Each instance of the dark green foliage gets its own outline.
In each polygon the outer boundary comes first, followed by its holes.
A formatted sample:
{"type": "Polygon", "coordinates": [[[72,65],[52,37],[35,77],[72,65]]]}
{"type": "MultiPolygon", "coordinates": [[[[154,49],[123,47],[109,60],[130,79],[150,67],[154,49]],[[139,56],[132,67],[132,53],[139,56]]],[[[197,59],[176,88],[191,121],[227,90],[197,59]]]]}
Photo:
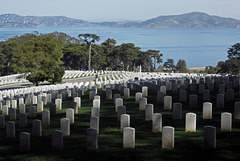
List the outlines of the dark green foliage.
{"type": "Polygon", "coordinates": [[[233,45],[233,46],[229,48],[228,53],[228,61],[227,59],[224,63],[223,61],[219,62],[218,63],[217,67],[219,68],[217,72],[220,73],[227,73],[237,75],[240,73],[240,43],[237,43],[233,45]]]}
{"type": "Polygon", "coordinates": [[[87,46],[84,46],[80,44],[71,43],[66,45],[65,45],[62,51],[63,52],[63,56],[62,60],[64,63],[63,65],[65,69],[74,70],[78,70],[87,69],[87,63],[86,63],[88,59],[88,50],[87,46]]]}
{"type": "Polygon", "coordinates": [[[240,59],[240,43],[237,43],[235,44],[231,47],[229,48],[228,53],[228,58],[231,59],[235,58],[240,59]]]}
{"type": "Polygon", "coordinates": [[[210,74],[216,74],[217,70],[216,72],[216,67],[211,66],[207,66],[206,68],[205,66],[205,73],[210,74]]]}
{"type": "Polygon", "coordinates": [[[132,70],[134,70],[134,66],[135,67],[138,60],[138,56],[141,52],[139,47],[134,47],[136,46],[132,43],[124,43],[118,46],[117,46],[113,49],[112,56],[119,61],[120,61],[122,69],[127,71],[132,70]]]}
{"type": "Polygon", "coordinates": [[[59,65],[63,64],[62,63],[61,59],[63,55],[62,54],[62,42],[59,40],[53,37],[53,35],[48,35],[44,36],[40,36],[27,41],[21,45],[21,52],[18,58],[16,69],[17,71],[25,73],[29,73],[27,77],[27,79],[37,85],[38,85],[39,81],[43,81],[45,80],[50,82],[53,83],[61,79],[64,73],[64,71],[59,65]]]}
{"type": "Polygon", "coordinates": [[[156,63],[162,63],[162,59],[160,58],[164,55],[162,54],[161,54],[159,50],[149,50],[145,52],[150,56],[150,57],[154,59],[154,61],[153,65],[154,65],[152,70],[150,71],[152,71],[156,70],[157,66],[156,68],[156,63]]]}
{"type": "Polygon", "coordinates": [[[79,34],[78,36],[80,40],[84,41],[87,45],[89,49],[89,53],[88,64],[88,70],[91,70],[92,66],[91,68],[91,56],[92,52],[91,54],[92,49],[90,48],[92,48],[92,44],[95,43],[95,42],[100,40],[100,37],[94,34],[90,34],[86,33],[87,34],[79,34]]]}
{"type": "Polygon", "coordinates": [[[175,67],[174,62],[174,60],[172,59],[167,59],[167,60],[163,65],[163,67],[167,69],[168,70],[169,70],[173,71],[175,67]]]}
{"type": "Polygon", "coordinates": [[[1,48],[3,43],[10,42],[15,42],[19,45],[23,44],[24,42],[33,38],[35,38],[40,34],[37,32],[33,32],[35,33],[27,33],[21,36],[16,36],[12,38],[10,38],[4,42],[0,42],[0,48],[1,48]]]}
{"type": "Polygon", "coordinates": [[[239,74],[240,70],[240,59],[236,58],[231,58],[233,59],[226,60],[225,63],[224,62],[221,66],[221,70],[220,68],[219,73],[228,73],[236,75],[239,74]]]}
{"type": "Polygon", "coordinates": [[[70,36],[65,33],[59,32],[54,32],[52,33],[51,33],[54,37],[62,41],[64,45],[69,44],[75,43],[80,44],[81,41],[75,38],[70,36]]]}
{"type": "Polygon", "coordinates": [[[176,65],[176,70],[181,73],[185,73],[188,72],[187,68],[186,61],[182,59],[179,59],[179,60],[176,65]]]}
{"type": "Polygon", "coordinates": [[[58,67],[61,66],[65,69],[72,70],[87,70],[91,69],[100,70],[115,70],[138,71],[139,65],[144,72],[157,70],[156,64],[162,62],[162,55],[159,50],[149,50],[145,52],[143,51],[132,43],[124,43],[120,45],[116,45],[116,40],[109,38],[100,45],[94,44],[95,42],[100,40],[100,37],[94,34],[79,34],[79,40],[64,33],[59,32],[55,32],[48,34],[40,34],[36,31],[30,34],[26,34],[22,36],[11,38],[4,42],[0,42],[0,75],[7,75],[19,72],[31,72],[31,75],[27,76],[28,80],[35,83],[37,82],[46,80],[53,83],[59,80],[63,72],[63,68],[58,67]]]}
{"type": "Polygon", "coordinates": [[[6,42],[2,44],[0,55],[0,75],[5,76],[3,75],[7,75],[14,74],[15,73],[14,68],[14,64],[16,61],[16,59],[15,59],[19,52],[19,47],[18,49],[17,43],[16,41],[12,41],[10,42],[6,42]]]}

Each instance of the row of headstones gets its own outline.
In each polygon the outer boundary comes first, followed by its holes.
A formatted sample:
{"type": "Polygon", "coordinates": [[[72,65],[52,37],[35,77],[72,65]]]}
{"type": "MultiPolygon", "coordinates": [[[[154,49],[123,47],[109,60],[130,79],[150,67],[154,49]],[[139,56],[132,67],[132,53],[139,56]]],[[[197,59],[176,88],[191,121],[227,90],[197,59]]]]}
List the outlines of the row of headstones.
{"type": "MultiPolygon", "coordinates": [[[[76,85],[77,86],[80,88],[80,86],[84,85],[83,84],[82,82],[78,84],[74,83],[74,84],[69,83],[64,85],[65,84],[61,85],[52,85],[48,86],[36,87],[32,87],[21,89],[11,90],[5,91],[9,93],[9,91],[11,91],[15,93],[15,96],[17,93],[21,94],[19,93],[29,93],[33,92],[34,89],[35,92],[40,91],[44,91],[42,90],[46,91],[53,90],[62,89],[66,89],[67,85],[68,86],[71,88],[76,85]],[[17,92],[15,91],[19,91],[21,92],[17,92]]],[[[6,93],[3,91],[0,92],[0,98],[2,95],[1,93],[6,93]]],[[[4,95],[9,95],[7,94],[6,94],[4,95]]],[[[0,99],[1,101],[1,97],[0,99]]]]}
{"type": "MultiPolygon", "coordinates": [[[[61,137],[70,135],[70,124],[74,124],[74,112],[79,106],[79,102],[80,98],[78,97],[77,99],[77,97],[73,99],[76,100],[75,105],[76,106],[74,109],[70,108],[66,110],[66,118],[62,118],[60,121],[60,126],[61,131],[59,130],[54,131],[52,137],[52,144],[53,150],[59,150],[59,145],[61,144],[61,137]]],[[[56,115],[56,111],[57,109],[55,104],[51,104],[53,105],[50,105],[50,111],[46,110],[45,109],[42,113],[42,121],[40,120],[34,120],[33,122],[32,131],[32,135],[34,136],[41,137],[42,135],[42,125],[50,125],[50,113],[51,111],[51,116],[55,116],[56,115]]],[[[22,132],[21,134],[20,132],[20,151],[22,152],[26,152],[30,151],[30,134],[26,132],[22,132]]],[[[11,121],[8,121],[6,127],[6,137],[9,138],[15,138],[15,122],[11,121]]],[[[20,113],[19,118],[19,127],[27,127],[27,114],[25,113],[20,113]]],[[[5,119],[4,115],[0,115],[0,129],[4,129],[5,127],[5,119]]],[[[36,116],[36,107],[32,106],[30,109],[30,118],[35,118],[36,116]]],[[[12,117],[17,114],[16,113],[16,109],[14,108],[10,108],[10,119],[17,119],[12,117]]]]}
{"type": "MultiPolygon", "coordinates": [[[[216,86],[215,88],[220,90],[219,91],[221,94],[223,90],[223,89],[228,88],[226,89],[237,88],[239,87],[239,78],[234,78],[232,82],[229,82],[229,78],[226,79],[222,77],[209,77],[196,79],[192,79],[185,77],[180,78],[176,78],[172,77],[173,78],[158,79],[154,79],[138,81],[138,78],[136,78],[134,82],[131,80],[128,81],[128,83],[134,83],[137,85],[141,85],[141,86],[145,85],[149,87],[149,89],[154,90],[157,88],[158,90],[160,87],[161,86],[166,86],[167,90],[170,90],[177,91],[179,87],[181,91],[181,89],[186,89],[190,84],[190,89],[192,92],[196,92],[196,85],[199,84],[199,90],[200,94],[205,88],[204,84],[206,83],[209,90],[212,92],[214,91],[214,85],[216,86]]],[[[136,88],[136,86],[132,85],[134,87],[131,87],[132,88],[136,88]]],[[[130,84],[128,87],[130,88],[130,87],[130,84]]]]}
{"type": "Polygon", "coordinates": [[[65,71],[65,73],[63,77],[63,79],[73,78],[77,78],[83,76],[81,77],[88,76],[93,76],[97,75],[110,74],[120,73],[120,71],[67,71],[69,70],[65,71]]]}
{"type": "Polygon", "coordinates": [[[15,89],[5,90],[0,91],[0,101],[8,99],[14,99],[22,97],[26,99],[31,97],[34,95],[38,96],[39,95],[44,95],[44,93],[50,94],[51,93],[60,93],[63,91],[67,92],[75,88],[81,88],[82,91],[82,88],[87,88],[85,87],[81,87],[83,86],[83,82],[79,82],[81,83],[69,83],[53,85],[49,85],[36,87],[31,87],[15,89]]]}
{"type": "MultiPolygon", "coordinates": [[[[212,126],[204,126],[204,132],[203,136],[204,142],[204,147],[207,148],[211,149],[216,148],[216,127],[212,126]]],[[[164,126],[162,130],[162,148],[165,149],[173,149],[174,147],[174,128],[170,126],[164,126]]],[[[125,129],[124,127],[123,140],[123,148],[135,148],[135,129],[130,127],[126,127],[125,129]]]]}
{"type": "MultiPolygon", "coordinates": [[[[136,140],[134,139],[127,133],[133,133],[132,130],[134,128],[129,128],[131,127],[124,129],[123,142],[123,147],[126,148],[131,148],[135,147],[135,141],[133,145],[133,140],[136,140]]],[[[92,129],[88,129],[87,136],[87,147],[91,148],[90,149],[94,147],[95,148],[97,148],[97,137],[96,132],[97,130],[92,129]]],[[[65,135],[69,135],[70,128],[69,125],[69,119],[61,119],[61,125],[63,124],[64,126],[64,122],[66,123],[64,127],[66,128],[61,128],[65,133],[65,135]]],[[[30,147],[30,141],[25,141],[25,143],[21,144],[21,141],[20,142],[20,151],[25,151],[21,149],[30,149],[25,147],[30,147]]],[[[55,145],[53,144],[54,149],[56,149],[60,150],[62,146],[63,145],[58,143],[60,143],[64,142],[58,139],[57,140],[59,141],[55,142],[58,145],[55,145]]],[[[29,133],[27,137],[26,135],[28,134],[24,133],[24,137],[26,140],[26,137],[30,139],[29,133]]],[[[39,125],[40,120],[36,120],[34,121],[35,125],[37,122],[39,128],[39,125]]],[[[61,134],[62,132],[60,131],[55,132],[53,133],[58,133],[55,135],[63,135],[61,134]]],[[[20,137],[20,141],[22,136],[22,134],[21,133],[20,137]]],[[[164,146],[164,138],[163,140],[163,148],[164,146]]],[[[38,131],[40,131],[40,130],[38,127],[38,131]]],[[[163,131],[163,135],[164,137],[164,133],[163,131]]],[[[9,125],[11,126],[13,124],[9,125]]],[[[36,130],[36,125],[35,128],[36,130]]],[[[134,132],[135,134],[135,129],[134,132]]],[[[124,116],[123,114],[122,116],[124,116]]],[[[8,122],[10,123],[12,122],[8,122]]],[[[54,140],[54,136],[53,139],[54,140]]],[[[54,143],[54,141],[52,142],[54,143]]],[[[92,121],[92,118],[91,119],[92,121]]],[[[64,133],[63,134],[64,136],[64,133]]]]}
{"type": "Polygon", "coordinates": [[[218,90],[218,93],[221,94],[234,94],[234,89],[232,88],[238,88],[239,86],[238,82],[236,83],[237,87],[233,87],[232,85],[227,86],[224,84],[220,84],[218,85],[214,88],[213,84],[208,84],[206,90],[206,86],[204,84],[200,84],[197,92],[197,85],[195,84],[191,84],[187,83],[183,84],[180,83],[179,85],[175,83],[174,85],[172,82],[165,83],[167,82],[160,82],[158,85],[157,81],[152,81],[148,82],[144,81],[146,82],[140,82],[136,83],[130,82],[127,83],[127,87],[134,91],[141,92],[143,86],[147,86],[149,89],[151,91],[155,93],[160,90],[160,91],[165,93],[165,95],[167,91],[171,91],[175,93],[182,90],[187,90],[189,89],[191,93],[200,94],[204,94],[204,92],[214,92],[214,90],[218,90]],[[208,90],[210,91],[205,91],[208,90]]]}
{"type": "MultiPolygon", "coordinates": [[[[145,120],[148,121],[152,120],[152,131],[155,132],[162,132],[163,130],[162,139],[162,148],[174,148],[174,128],[170,127],[167,126],[162,128],[162,115],[158,113],[153,113],[153,105],[151,104],[146,104],[144,109],[140,109],[143,110],[145,109],[145,120]]],[[[121,98],[116,98],[120,96],[121,95],[119,94],[115,94],[116,99],[115,100],[115,109],[118,113],[118,122],[121,117],[120,121],[121,127],[121,131],[123,131],[123,147],[126,148],[135,148],[135,129],[131,127],[130,126],[130,115],[126,114],[126,108],[123,104],[123,99],[121,98]]],[[[210,148],[215,148],[216,146],[216,136],[213,138],[209,137],[209,135],[212,135],[212,128],[211,126],[208,126],[204,127],[204,143],[205,147],[210,148]]],[[[186,116],[186,131],[192,131],[192,132],[196,131],[196,114],[192,113],[187,113],[186,116]],[[195,117],[195,122],[193,121],[194,119],[195,117]]],[[[222,114],[221,123],[221,129],[222,131],[226,131],[231,130],[231,121],[229,121],[229,115],[232,115],[228,113],[224,113],[222,114]]],[[[216,133],[216,129],[214,126],[213,129],[215,129],[215,135],[216,133]]]]}
{"type": "Polygon", "coordinates": [[[0,77],[0,84],[2,85],[16,83],[23,83],[30,82],[24,78],[18,78],[24,75],[20,74],[15,74],[13,75],[4,76],[0,77]]]}
{"type": "MultiPolygon", "coordinates": [[[[118,120],[121,116],[121,129],[124,128],[129,127],[128,132],[128,137],[124,138],[125,142],[125,148],[135,148],[135,129],[130,127],[130,116],[126,114],[126,108],[123,104],[123,99],[119,98],[120,94],[114,94],[115,102],[115,108],[118,113],[118,120]]],[[[152,120],[152,132],[162,132],[162,115],[158,113],[153,113],[154,109],[152,104],[147,104],[147,98],[142,97],[142,93],[136,93],[136,103],[139,103],[139,110],[141,111],[145,110],[145,120],[147,121],[152,120]]],[[[212,126],[204,126],[204,144],[206,148],[216,148],[216,128],[212,126]]],[[[167,127],[169,132],[164,132],[164,128],[163,126],[162,143],[162,148],[174,148],[174,136],[170,135],[174,133],[173,127],[167,127]]],[[[227,112],[221,113],[221,131],[232,131],[232,114],[227,112]]],[[[187,113],[186,116],[185,132],[196,132],[196,114],[192,113],[187,113]]],[[[209,102],[205,102],[203,105],[203,119],[212,119],[212,104],[209,102]]],[[[173,112],[173,119],[182,119],[182,103],[174,103],[173,112]]],[[[240,102],[235,102],[235,118],[238,118],[240,115],[240,102]]],[[[147,91],[146,87],[143,87],[144,96],[148,96],[147,91]]],[[[164,109],[169,109],[168,107],[164,109]]],[[[169,99],[164,99],[167,100],[169,99]]]]}
{"type": "MultiPolygon", "coordinates": [[[[139,109],[140,111],[145,110],[145,108],[147,104],[147,98],[144,98],[148,96],[148,91],[147,87],[142,87],[142,93],[139,92],[135,93],[135,102],[138,103],[139,103],[139,109]]],[[[172,109],[172,97],[170,96],[164,96],[164,93],[162,92],[158,92],[157,100],[159,104],[160,103],[163,102],[164,104],[164,109],[172,109]]],[[[208,102],[204,102],[203,105],[203,119],[211,119],[212,115],[212,103],[208,102]]],[[[173,118],[182,118],[182,104],[180,103],[174,103],[173,106],[173,118]]],[[[119,106],[123,106],[123,99],[119,97],[122,95],[118,94],[115,94],[114,97],[115,103],[115,109],[119,108],[117,107],[119,106]]],[[[234,107],[234,115],[235,119],[239,119],[240,117],[240,102],[235,102],[234,107]]],[[[190,95],[189,103],[190,107],[195,108],[197,108],[197,95],[190,95]]],[[[224,108],[224,97],[222,94],[218,94],[217,97],[217,107],[220,108],[224,108]]],[[[124,88],[124,98],[128,98],[129,96],[129,88],[124,88]]],[[[185,95],[182,93],[180,94],[184,95],[180,97],[180,101],[184,102],[182,98],[185,95]]],[[[186,94],[185,91],[183,92],[186,94]]],[[[186,95],[185,96],[186,99],[186,95]]]]}
{"type": "MultiPolygon", "coordinates": [[[[164,105],[164,109],[167,109],[172,107],[172,96],[165,96],[164,93],[159,91],[158,93],[157,91],[157,103],[159,104],[163,103],[164,105]]],[[[198,95],[192,94],[190,95],[189,96],[189,107],[192,108],[197,108],[198,106],[198,95]]],[[[219,108],[224,108],[225,102],[225,98],[223,94],[217,94],[216,101],[216,107],[219,108]]],[[[186,95],[181,95],[179,98],[179,102],[183,103],[188,101],[187,100],[186,95]]],[[[141,94],[143,93],[137,92],[136,95],[136,97],[140,97],[141,99],[141,94]]],[[[209,99],[203,99],[203,102],[208,102],[211,100],[209,99]]],[[[231,103],[232,102],[235,100],[231,99],[231,103]]]]}
{"type": "Polygon", "coordinates": [[[69,97],[78,95],[80,96],[84,95],[84,92],[88,89],[84,86],[82,86],[80,91],[77,87],[69,89],[67,88],[63,90],[54,91],[50,91],[46,93],[41,93],[29,94],[17,96],[9,98],[4,98],[0,103],[3,103],[1,105],[6,105],[11,108],[11,104],[13,108],[17,108],[16,107],[18,103],[19,105],[24,103],[24,98],[26,106],[30,106],[32,104],[36,104],[42,101],[44,105],[56,99],[56,98],[60,99],[65,100],[69,97]]]}
{"type": "MultiPolygon", "coordinates": [[[[153,131],[157,131],[161,129],[162,122],[162,118],[161,114],[157,113],[154,113],[154,105],[152,104],[147,104],[147,99],[143,97],[141,97],[139,103],[139,110],[141,111],[145,111],[145,120],[148,121],[153,120],[152,124],[153,130],[153,131]]],[[[227,112],[223,112],[221,116],[221,130],[223,131],[227,131],[226,129],[231,132],[232,122],[232,114],[231,114],[227,112]],[[227,122],[229,123],[227,125],[226,121],[227,122]]],[[[196,131],[196,114],[192,113],[187,113],[186,116],[186,131],[196,131]],[[190,126],[194,130],[189,130],[191,129],[190,126]]],[[[116,98],[115,101],[115,109],[118,113],[118,121],[122,114],[126,114],[126,108],[123,104],[123,99],[121,98],[116,98]]],[[[204,102],[206,103],[203,103],[203,119],[212,119],[212,103],[208,102],[204,102]]],[[[174,103],[173,106],[173,119],[182,119],[182,104],[180,103],[174,103]]],[[[240,119],[240,102],[236,102],[235,105],[235,113],[234,115],[235,119],[240,119]]],[[[128,117],[126,116],[124,115],[124,117],[128,117]]]]}
{"type": "MultiPolygon", "coordinates": [[[[73,97],[74,102],[71,103],[72,108],[66,110],[66,118],[62,118],[61,121],[61,132],[63,136],[67,136],[70,135],[70,124],[74,123],[74,113],[77,114],[78,112],[78,108],[82,107],[81,106],[81,98],[79,97],[73,97]]],[[[96,95],[94,96],[92,112],[90,120],[90,129],[94,128],[95,130],[96,128],[99,134],[99,122],[100,102],[100,96],[96,95]]],[[[49,111],[46,110],[42,112],[42,119],[43,125],[50,125],[50,114],[51,112],[51,115],[56,115],[56,109],[62,109],[57,107],[57,105],[53,104],[51,105],[50,106],[50,113],[49,111]]],[[[33,123],[33,133],[37,135],[37,136],[41,136],[41,121],[39,120],[34,120],[33,123]]],[[[9,127],[7,124],[7,136],[8,138],[8,134],[14,136],[15,136],[15,123],[11,121],[9,121],[9,127]],[[14,123],[14,126],[11,124],[14,123]]],[[[21,113],[20,116],[19,120],[19,124],[23,124],[21,123],[24,122],[24,125],[20,125],[20,127],[26,127],[27,125],[27,116],[25,113],[21,113]],[[22,114],[24,117],[24,119],[22,119],[22,114]]],[[[36,115],[36,107],[32,106],[31,108],[30,106],[30,118],[34,118],[36,115]],[[33,115],[34,112],[34,117],[33,115]]],[[[10,120],[15,116],[16,118],[16,109],[14,108],[10,108],[10,120]]],[[[4,116],[1,116],[0,123],[2,128],[6,127],[5,126],[5,121],[4,116]]],[[[56,147],[53,143],[53,149],[58,149],[60,150],[62,148],[56,147]]],[[[56,99],[56,101],[60,100],[60,107],[61,107],[61,99],[56,99]]],[[[59,130],[57,135],[61,135],[59,130]]],[[[59,146],[58,141],[56,143],[58,147],[59,146]]],[[[43,108],[42,105],[44,104],[41,104],[41,109],[43,108]]],[[[41,112],[43,110],[41,110],[37,112],[41,112]]],[[[54,141],[54,136],[53,139],[54,141]]],[[[28,147],[30,146],[29,144],[28,147]]]]}

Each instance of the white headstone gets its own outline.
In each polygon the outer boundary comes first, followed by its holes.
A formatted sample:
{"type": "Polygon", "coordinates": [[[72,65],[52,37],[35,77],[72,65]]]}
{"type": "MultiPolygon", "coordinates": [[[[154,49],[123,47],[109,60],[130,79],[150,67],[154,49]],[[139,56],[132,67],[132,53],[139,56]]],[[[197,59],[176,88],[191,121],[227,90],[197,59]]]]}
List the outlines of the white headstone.
{"type": "Polygon", "coordinates": [[[123,147],[124,149],[129,148],[135,148],[135,129],[131,127],[125,127],[123,131],[123,147]]]}
{"type": "Polygon", "coordinates": [[[121,132],[123,132],[123,129],[126,127],[130,127],[130,115],[126,114],[122,114],[121,117],[121,122],[120,120],[121,123],[120,124],[121,132]]]}
{"type": "MultiPolygon", "coordinates": [[[[57,110],[61,110],[62,108],[62,99],[55,99],[56,108],[57,110]]],[[[64,133],[63,131],[63,135],[65,136],[64,133]]]]}
{"type": "Polygon", "coordinates": [[[63,136],[69,136],[70,134],[70,120],[67,118],[62,118],[60,121],[60,125],[61,127],[60,128],[63,134],[63,136]]]}
{"type": "Polygon", "coordinates": [[[154,113],[152,116],[152,132],[162,132],[162,115],[159,113],[154,113]]]}
{"type": "Polygon", "coordinates": [[[37,108],[37,112],[42,112],[43,110],[43,102],[41,100],[39,103],[38,101],[37,108]]]}
{"type": "Polygon", "coordinates": [[[147,121],[151,121],[153,116],[154,110],[154,105],[152,104],[146,104],[145,109],[145,120],[147,121]]]}
{"type": "Polygon", "coordinates": [[[194,113],[186,113],[186,116],[185,129],[186,132],[196,132],[196,114],[194,113]]]}
{"type": "Polygon", "coordinates": [[[138,104],[140,99],[141,97],[142,99],[142,93],[141,92],[137,92],[136,94],[135,92],[135,103],[138,104]]]}
{"type": "Polygon", "coordinates": [[[94,99],[93,102],[93,107],[100,108],[100,100],[96,99],[94,99]]]}
{"type": "Polygon", "coordinates": [[[147,86],[143,86],[142,89],[142,97],[148,97],[148,87],[147,86]]]}
{"type": "Polygon", "coordinates": [[[212,103],[208,102],[204,102],[203,105],[203,119],[212,119],[212,103]]]}
{"type": "Polygon", "coordinates": [[[74,103],[75,101],[77,103],[77,107],[80,108],[81,106],[81,98],[79,97],[75,97],[74,99],[74,103]]]}
{"type": "Polygon", "coordinates": [[[68,118],[70,122],[70,124],[74,124],[74,109],[70,108],[69,107],[66,111],[66,118],[68,118]]]}
{"type": "Polygon", "coordinates": [[[172,97],[170,96],[165,96],[164,99],[164,108],[165,110],[169,110],[172,109],[172,97]]]}
{"type": "Polygon", "coordinates": [[[162,148],[165,149],[173,149],[174,147],[174,128],[170,126],[164,126],[162,130],[162,148]]]}
{"type": "Polygon", "coordinates": [[[225,112],[221,114],[221,131],[227,132],[232,131],[232,114],[227,112],[225,112]]]}
{"type": "Polygon", "coordinates": [[[94,117],[96,116],[90,118],[90,128],[94,128],[97,129],[97,133],[99,134],[99,117],[94,117]]]}
{"type": "Polygon", "coordinates": [[[119,110],[118,109],[118,106],[123,106],[123,99],[121,98],[117,98],[115,101],[116,105],[115,103],[115,111],[119,110]]]}

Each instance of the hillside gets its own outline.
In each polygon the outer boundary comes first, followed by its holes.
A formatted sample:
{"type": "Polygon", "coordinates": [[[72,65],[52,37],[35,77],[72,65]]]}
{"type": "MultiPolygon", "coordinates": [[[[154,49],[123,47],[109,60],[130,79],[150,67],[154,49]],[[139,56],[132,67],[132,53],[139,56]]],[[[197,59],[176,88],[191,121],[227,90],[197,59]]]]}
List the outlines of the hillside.
{"type": "Polygon", "coordinates": [[[0,15],[0,28],[7,28],[18,27],[22,28],[29,27],[35,27],[56,26],[60,27],[69,26],[77,26],[75,27],[84,26],[107,26],[114,27],[137,28],[240,28],[240,20],[235,19],[231,18],[227,18],[216,16],[212,16],[205,13],[199,12],[192,12],[186,14],[167,16],[161,16],[141,22],[131,21],[127,21],[126,23],[108,22],[102,22],[100,23],[84,21],[84,20],[70,18],[63,16],[45,16],[41,17],[37,16],[22,16],[14,14],[6,14],[0,15]]]}
{"type": "Polygon", "coordinates": [[[240,20],[238,20],[231,18],[227,18],[216,16],[211,16],[205,13],[199,12],[191,12],[193,13],[188,13],[180,15],[166,16],[159,16],[159,17],[147,20],[140,23],[127,23],[119,25],[114,26],[116,27],[139,28],[240,28],[240,20]]]}
{"type": "Polygon", "coordinates": [[[95,24],[89,22],[78,19],[75,19],[62,16],[45,16],[41,17],[35,16],[21,16],[14,14],[3,14],[5,15],[0,15],[0,27],[4,28],[19,27],[35,27],[54,26],[92,26],[95,24]]]}

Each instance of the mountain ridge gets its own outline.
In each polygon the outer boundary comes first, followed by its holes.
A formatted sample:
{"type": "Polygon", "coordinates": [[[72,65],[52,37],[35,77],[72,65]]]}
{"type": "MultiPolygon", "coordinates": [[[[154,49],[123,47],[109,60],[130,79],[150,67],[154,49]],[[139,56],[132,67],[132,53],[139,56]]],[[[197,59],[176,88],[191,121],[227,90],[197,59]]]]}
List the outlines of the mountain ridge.
{"type": "MultiPolygon", "coordinates": [[[[205,13],[201,12],[190,12],[192,13],[188,13],[177,15],[159,16],[155,18],[149,19],[140,23],[126,23],[122,25],[122,27],[139,28],[240,28],[240,20],[239,20],[232,18],[228,18],[217,16],[211,16],[205,13]]],[[[115,27],[121,27],[121,25],[119,25],[115,27]]]]}
{"type": "Polygon", "coordinates": [[[89,26],[108,26],[113,27],[136,28],[240,28],[240,20],[232,18],[228,18],[212,15],[208,15],[207,13],[199,12],[189,12],[191,13],[186,13],[178,15],[174,15],[160,16],[146,20],[141,22],[131,21],[126,21],[126,23],[108,22],[90,22],[79,19],[69,18],[65,16],[22,16],[15,14],[4,14],[0,15],[0,28],[14,28],[41,27],[51,26],[54,27],[65,27],[70,26],[74,27],[89,26]]]}

